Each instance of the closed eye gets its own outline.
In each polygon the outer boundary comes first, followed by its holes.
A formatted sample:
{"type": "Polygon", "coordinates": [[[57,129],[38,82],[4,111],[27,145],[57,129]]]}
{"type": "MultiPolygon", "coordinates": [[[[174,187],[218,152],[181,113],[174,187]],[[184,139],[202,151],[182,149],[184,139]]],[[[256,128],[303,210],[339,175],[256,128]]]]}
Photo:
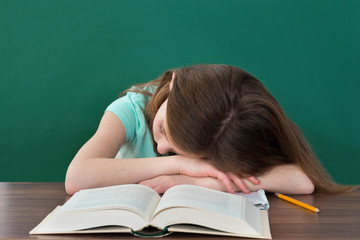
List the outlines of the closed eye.
{"type": "Polygon", "coordinates": [[[163,125],[161,123],[159,126],[160,133],[163,134],[164,134],[164,132],[163,125]]]}
{"type": "Polygon", "coordinates": [[[160,133],[164,135],[166,138],[166,140],[167,138],[168,140],[167,135],[163,126],[163,122],[161,122],[159,126],[160,133]]]}

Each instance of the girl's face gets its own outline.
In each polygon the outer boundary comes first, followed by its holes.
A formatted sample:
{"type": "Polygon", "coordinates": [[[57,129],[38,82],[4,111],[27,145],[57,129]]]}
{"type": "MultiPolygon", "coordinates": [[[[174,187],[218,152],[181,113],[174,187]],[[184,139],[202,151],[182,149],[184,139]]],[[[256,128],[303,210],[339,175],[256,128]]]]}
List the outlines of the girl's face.
{"type": "Polygon", "coordinates": [[[199,158],[201,156],[181,150],[176,146],[174,142],[170,140],[168,132],[166,117],[166,112],[168,99],[161,106],[155,116],[153,123],[153,132],[154,140],[157,144],[157,150],[159,153],[163,155],[169,153],[174,153],[179,155],[191,157],[195,158],[199,158]]]}
{"type": "Polygon", "coordinates": [[[166,100],[161,106],[155,116],[153,123],[153,132],[154,140],[157,144],[157,149],[160,154],[166,154],[170,152],[176,152],[173,148],[173,144],[169,141],[166,121],[166,114],[167,104],[168,100],[166,100]]]}
{"type": "MultiPolygon", "coordinates": [[[[166,99],[159,109],[155,116],[153,123],[153,132],[154,140],[157,144],[157,149],[160,154],[166,154],[170,152],[176,153],[174,149],[173,148],[173,144],[169,141],[166,121],[166,114],[167,104],[168,100],[166,99]]],[[[170,92],[172,89],[172,84],[175,78],[175,72],[173,72],[172,77],[169,88],[170,92]]]]}

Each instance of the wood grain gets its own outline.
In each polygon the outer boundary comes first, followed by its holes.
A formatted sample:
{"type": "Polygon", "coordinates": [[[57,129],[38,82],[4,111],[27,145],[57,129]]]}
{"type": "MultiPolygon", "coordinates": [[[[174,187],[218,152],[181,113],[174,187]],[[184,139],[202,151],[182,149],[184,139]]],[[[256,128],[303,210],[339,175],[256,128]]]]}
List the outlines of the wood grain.
{"type": "MultiPolygon", "coordinates": [[[[273,239],[342,239],[360,239],[360,190],[358,189],[353,192],[339,195],[314,194],[312,195],[296,195],[290,196],[296,199],[317,207],[322,211],[318,214],[314,213],[277,198],[271,194],[267,194],[270,203],[269,216],[271,230],[273,239]]],[[[139,238],[126,234],[108,234],[76,235],[29,235],[28,232],[32,229],[49,213],[58,205],[62,205],[69,197],[65,194],[64,183],[10,183],[2,182],[0,185],[0,239],[27,239],[31,238],[40,239],[72,239],[76,238],[107,239],[120,239],[139,238]]],[[[175,233],[165,238],[174,239],[237,239],[215,236],[175,233]]]]}

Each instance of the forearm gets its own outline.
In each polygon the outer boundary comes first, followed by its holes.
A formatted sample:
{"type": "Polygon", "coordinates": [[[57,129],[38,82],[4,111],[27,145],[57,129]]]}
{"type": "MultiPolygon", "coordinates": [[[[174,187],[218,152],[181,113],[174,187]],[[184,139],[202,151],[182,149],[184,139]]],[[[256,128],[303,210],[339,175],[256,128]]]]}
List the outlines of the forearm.
{"type": "Polygon", "coordinates": [[[144,158],[130,159],[95,158],[81,159],[77,159],[70,164],[66,176],[65,184],[67,193],[71,195],[82,189],[106,186],[115,185],[136,183],[162,175],[177,174],[179,173],[179,165],[176,156],[171,156],[167,157],[144,158]]]}
{"type": "Polygon", "coordinates": [[[180,169],[179,162],[175,156],[167,157],[135,159],[115,159],[116,154],[125,142],[126,136],[126,132],[122,123],[116,115],[107,111],[104,115],[94,136],[87,141],[81,148],[76,155],[69,166],[66,176],[65,183],[65,187],[68,194],[73,194],[81,189],[132,183],[138,183],[143,180],[153,178],[160,175],[173,174],[179,174],[180,169]]]}
{"type": "Polygon", "coordinates": [[[200,186],[217,190],[226,192],[228,191],[224,183],[220,180],[216,178],[210,177],[193,177],[184,175],[180,175],[178,174],[176,175],[164,175],[160,176],[140,182],[140,184],[145,185],[155,190],[160,194],[166,192],[168,189],[177,185],[187,184],[200,186]]]}
{"type": "Polygon", "coordinates": [[[248,181],[249,180],[243,179],[246,185],[250,191],[256,191],[260,189],[263,189],[270,192],[280,192],[286,194],[311,194],[314,190],[314,185],[302,170],[296,165],[283,165],[275,167],[268,172],[261,176],[257,176],[261,184],[255,185],[248,181]]]}
{"type": "MultiPolygon", "coordinates": [[[[259,180],[259,184],[255,184],[245,178],[241,179],[250,191],[256,191],[260,189],[263,189],[270,192],[280,192],[286,194],[311,194],[314,189],[314,185],[298,166],[294,165],[282,165],[274,168],[265,174],[256,178],[260,179],[259,180]]],[[[190,177],[182,178],[179,177],[176,179],[185,180],[185,183],[189,183],[217,190],[226,192],[228,190],[222,182],[215,178],[210,177],[192,178],[190,177]]],[[[237,187],[234,183],[234,187],[236,191],[242,191],[237,187]]],[[[161,185],[162,183],[161,181],[155,184],[161,185]]],[[[175,183],[181,183],[179,180],[175,183]]],[[[173,181],[172,185],[174,185],[173,181]]]]}

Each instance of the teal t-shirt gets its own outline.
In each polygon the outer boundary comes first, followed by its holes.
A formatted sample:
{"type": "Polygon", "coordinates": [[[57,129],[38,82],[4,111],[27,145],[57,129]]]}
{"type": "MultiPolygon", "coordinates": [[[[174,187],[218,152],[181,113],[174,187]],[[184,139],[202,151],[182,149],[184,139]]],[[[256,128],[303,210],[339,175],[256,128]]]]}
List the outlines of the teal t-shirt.
{"type": "MultiPolygon", "coordinates": [[[[140,93],[134,92],[128,92],[126,95],[118,99],[113,102],[107,107],[106,111],[110,111],[114,113],[122,122],[125,128],[126,133],[126,137],[125,141],[116,157],[117,158],[137,158],[156,157],[156,153],[154,152],[153,147],[152,137],[145,119],[144,110],[146,105],[150,99],[150,97],[140,93]]],[[[156,87],[148,86],[143,89],[151,93],[155,91],[156,87]]]]}

